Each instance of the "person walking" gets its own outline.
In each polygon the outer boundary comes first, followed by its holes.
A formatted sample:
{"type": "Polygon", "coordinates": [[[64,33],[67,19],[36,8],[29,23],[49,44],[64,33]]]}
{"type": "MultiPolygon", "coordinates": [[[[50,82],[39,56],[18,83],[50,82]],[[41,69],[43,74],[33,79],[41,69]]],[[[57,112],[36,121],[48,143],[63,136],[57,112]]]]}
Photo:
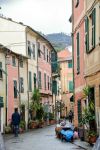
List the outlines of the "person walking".
{"type": "Polygon", "coordinates": [[[20,121],[20,114],[18,112],[18,108],[15,108],[15,111],[12,115],[12,123],[14,131],[15,138],[16,137],[18,137],[18,133],[20,121]]]}
{"type": "Polygon", "coordinates": [[[69,122],[73,123],[72,122],[73,118],[73,114],[72,110],[70,110],[69,115],[69,122]]]}

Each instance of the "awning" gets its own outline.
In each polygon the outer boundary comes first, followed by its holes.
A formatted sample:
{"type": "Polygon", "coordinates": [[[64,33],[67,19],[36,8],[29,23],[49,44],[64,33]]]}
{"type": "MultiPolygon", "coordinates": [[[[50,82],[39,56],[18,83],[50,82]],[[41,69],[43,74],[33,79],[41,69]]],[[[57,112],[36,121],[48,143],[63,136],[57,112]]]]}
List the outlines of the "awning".
{"type": "Polygon", "coordinates": [[[3,99],[4,98],[0,96],[0,108],[4,106],[3,99]]]}
{"type": "Polygon", "coordinates": [[[74,102],[73,95],[70,97],[70,102],[74,102]]]}

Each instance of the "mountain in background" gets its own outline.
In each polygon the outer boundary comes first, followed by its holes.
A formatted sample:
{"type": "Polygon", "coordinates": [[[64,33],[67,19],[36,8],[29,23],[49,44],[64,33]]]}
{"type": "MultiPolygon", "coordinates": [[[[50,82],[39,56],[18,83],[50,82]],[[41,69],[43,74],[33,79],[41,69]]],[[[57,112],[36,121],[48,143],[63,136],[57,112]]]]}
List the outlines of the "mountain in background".
{"type": "Polygon", "coordinates": [[[71,46],[72,45],[72,41],[71,36],[64,33],[53,33],[51,34],[47,34],[46,37],[52,44],[57,52],[58,51],[65,49],[67,47],[71,46]]]}

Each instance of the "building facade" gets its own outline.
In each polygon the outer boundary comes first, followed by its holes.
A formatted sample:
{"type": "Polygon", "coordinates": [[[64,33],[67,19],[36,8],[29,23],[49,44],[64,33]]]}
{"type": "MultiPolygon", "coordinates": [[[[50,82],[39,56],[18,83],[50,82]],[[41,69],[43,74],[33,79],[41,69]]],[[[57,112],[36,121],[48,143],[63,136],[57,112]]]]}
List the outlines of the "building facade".
{"type": "Polygon", "coordinates": [[[81,120],[82,114],[82,105],[84,105],[83,94],[83,88],[85,87],[84,70],[84,50],[85,46],[84,42],[85,44],[84,37],[85,36],[84,29],[85,31],[84,24],[85,7],[85,5],[84,7],[85,2],[84,0],[80,1],[76,0],[78,1],[73,0],[72,3],[72,29],[73,45],[73,65],[74,71],[73,69],[74,73],[74,122],[75,126],[79,126],[78,125],[81,120]]]}
{"type": "Polygon", "coordinates": [[[72,64],[72,55],[70,51],[66,49],[60,52],[58,52],[58,60],[60,68],[60,72],[61,86],[61,100],[64,102],[65,106],[64,105],[65,109],[62,114],[62,116],[67,116],[71,108],[72,110],[73,108],[73,103],[71,103],[70,98],[72,97],[73,93],[73,79],[72,64]]]}
{"type": "Polygon", "coordinates": [[[93,98],[95,106],[95,111],[97,123],[97,128],[100,135],[100,1],[98,0],[85,0],[85,63],[84,76],[86,81],[86,85],[90,86],[90,88],[93,98]]]}
{"type": "Polygon", "coordinates": [[[53,110],[55,117],[56,120],[58,121],[60,119],[62,110],[61,111],[62,108],[61,107],[62,103],[61,98],[61,86],[60,73],[58,60],[57,53],[55,50],[52,50],[51,55],[51,59],[52,73],[52,88],[53,102],[53,110]]]}
{"type": "Polygon", "coordinates": [[[7,102],[6,104],[7,100],[7,96],[6,91],[7,91],[6,86],[6,80],[7,82],[6,78],[7,80],[6,76],[7,78],[6,67],[6,63],[5,58],[6,56],[4,52],[3,52],[1,47],[3,46],[1,44],[0,46],[0,131],[2,134],[4,126],[4,125],[6,121],[6,117],[5,117],[7,102]]]}
{"type": "MultiPolygon", "coordinates": [[[[20,105],[24,105],[24,116],[28,117],[24,120],[27,122],[29,114],[27,107],[29,110],[29,103],[31,102],[32,94],[34,90],[34,89],[39,88],[41,95],[41,104],[48,103],[50,111],[52,111],[52,81],[51,62],[51,50],[54,49],[50,42],[38,32],[37,32],[30,27],[25,25],[21,22],[16,22],[9,18],[0,17],[1,34],[0,39],[0,43],[1,43],[8,48],[14,53],[19,55],[18,59],[15,55],[15,60],[17,64],[17,67],[8,66],[8,70],[11,74],[12,71],[12,76],[9,76],[9,80],[13,79],[14,80],[14,84],[17,84],[17,85],[19,89],[20,85],[16,83],[18,79],[19,80],[21,81],[22,91],[20,92],[19,93],[18,97],[20,105]],[[22,67],[19,66],[20,64],[19,60],[22,59],[21,63],[22,67]],[[28,57],[27,61],[24,59],[28,57]],[[23,60],[23,65],[22,63],[23,60]],[[24,69],[23,67],[24,64],[24,69]]],[[[12,104],[15,103],[14,106],[18,106],[19,104],[14,101],[12,104]]],[[[13,87],[10,86],[9,90],[12,91],[13,87]]],[[[11,115],[11,112],[10,112],[8,117],[9,119],[11,115]]],[[[12,60],[13,58],[8,58],[12,60]]],[[[9,97],[10,99],[10,94],[9,97]]]]}

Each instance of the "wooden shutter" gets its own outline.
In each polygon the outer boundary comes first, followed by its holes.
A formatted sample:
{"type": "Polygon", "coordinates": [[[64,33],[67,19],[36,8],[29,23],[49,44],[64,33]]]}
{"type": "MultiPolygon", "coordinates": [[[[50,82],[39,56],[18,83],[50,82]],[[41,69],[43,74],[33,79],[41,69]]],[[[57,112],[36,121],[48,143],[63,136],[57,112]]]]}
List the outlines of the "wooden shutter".
{"type": "Polygon", "coordinates": [[[53,81],[52,84],[52,90],[53,94],[57,95],[57,81],[53,81]]]}
{"type": "Polygon", "coordinates": [[[79,31],[77,34],[77,73],[81,72],[80,71],[80,46],[79,35],[79,31]]]}
{"type": "Polygon", "coordinates": [[[69,81],[69,92],[73,92],[73,81],[69,81]]]}
{"type": "Polygon", "coordinates": [[[34,87],[36,90],[36,73],[34,73],[34,87]]]}
{"type": "Polygon", "coordinates": [[[88,54],[89,50],[89,21],[88,17],[86,17],[85,22],[85,41],[86,51],[88,54]]]}
{"type": "Polygon", "coordinates": [[[17,82],[18,81],[14,80],[14,98],[17,98],[17,82]]]}
{"type": "Polygon", "coordinates": [[[29,91],[32,91],[32,79],[31,72],[29,72],[29,91]]]}
{"type": "Polygon", "coordinates": [[[2,71],[2,62],[0,62],[0,78],[4,77],[3,76],[2,71]]]}
{"type": "Polygon", "coordinates": [[[78,109],[78,123],[80,123],[82,119],[82,109],[81,104],[81,100],[78,100],[78,105],[77,103],[78,109]]]}
{"type": "Polygon", "coordinates": [[[41,72],[39,70],[39,84],[38,82],[39,85],[40,90],[42,88],[41,83],[41,72]]]}
{"type": "Polygon", "coordinates": [[[96,9],[94,9],[92,13],[92,48],[96,47],[95,46],[95,39],[96,35],[95,37],[96,24],[96,9]]]}
{"type": "Polygon", "coordinates": [[[46,91],[46,74],[44,72],[44,88],[46,91]]]}

